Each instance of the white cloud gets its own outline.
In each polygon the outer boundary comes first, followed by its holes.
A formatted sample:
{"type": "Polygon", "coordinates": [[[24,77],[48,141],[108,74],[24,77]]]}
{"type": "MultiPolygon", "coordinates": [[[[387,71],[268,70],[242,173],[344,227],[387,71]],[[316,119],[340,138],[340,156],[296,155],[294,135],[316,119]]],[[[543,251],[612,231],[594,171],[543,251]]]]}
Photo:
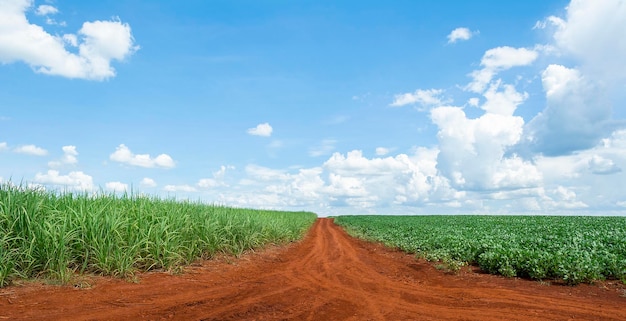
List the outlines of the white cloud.
{"type": "Polygon", "coordinates": [[[0,142],[0,152],[3,151],[8,150],[8,144],[5,142],[0,142]]]}
{"type": "Polygon", "coordinates": [[[412,157],[402,153],[394,157],[376,158],[365,158],[361,151],[355,150],[345,154],[335,153],[324,163],[323,168],[301,169],[297,175],[289,174],[282,182],[276,181],[276,186],[288,186],[282,195],[290,201],[301,199],[306,199],[310,205],[340,208],[357,208],[364,210],[376,208],[398,206],[424,206],[430,204],[441,204],[462,198],[464,193],[457,193],[450,188],[446,179],[437,175],[436,162],[438,150],[419,148],[412,157]]]}
{"type": "Polygon", "coordinates": [[[542,72],[542,82],[546,95],[547,104],[546,108],[529,122],[525,129],[525,140],[524,145],[534,152],[539,152],[548,155],[560,155],[570,153],[574,151],[591,148],[610,133],[615,127],[615,123],[611,119],[612,110],[601,89],[587,79],[577,70],[554,64],[549,66],[542,72]]]}
{"type": "Polygon", "coordinates": [[[481,60],[481,66],[492,70],[499,71],[509,69],[513,67],[529,65],[535,61],[538,55],[536,51],[524,48],[515,48],[504,46],[487,50],[481,60]]]}
{"type": "Polygon", "coordinates": [[[32,145],[23,145],[15,148],[13,151],[17,153],[32,155],[37,156],[44,156],[48,154],[48,151],[40,147],[30,144],[32,145]]]}
{"type": "Polygon", "coordinates": [[[253,128],[249,128],[247,131],[248,134],[256,136],[261,136],[268,137],[272,135],[273,129],[269,123],[262,123],[253,128]]]}
{"type": "Polygon", "coordinates": [[[565,25],[565,21],[561,18],[555,16],[551,16],[541,21],[537,21],[534,26],[533,29],[545,29],[549,26],[555,26],[558,28],[563,28],[565,25]]]}
{"type": "Polygon", "coordinates": [[[225,196],[225,199],[230,199],[236,201],[239,206],[249,206],[253,204],[264,207],[283,207],[292,206],[299,207],[315,205],[320,206],[325,206],[326,199],[322,192],[324,186],[324,182],[320,176],[322,169],[318,167],[298,170],[297,173],[292,174],[285,170],[279,170],[255,166],[250,166],[245,169],[249,178],[241,181],[240,186],[248,186],[254,189],[254,195],[247,195],[244,193],[234,196],[225,196]]]}
{"type": "Polygon", "coordinates": [[[589,168],[588,159],[581,158],[580,155],[545,156],[541,155],[542,156],[535,156],[534,161],[539,170],[543,173],[544,178],[546,182],[557,182],[565,180],[571,181],[581,178],[581,173],[589,168]]]}
{"type": "Polygon", "coordinates": [[[477,33],[478,32],[473,32],[468,29],[469,28],[462,27],[460,27],[455,29],[447,36],[448,42],[449,43],[455,43],[460,40],[465,41],[470,39],[473,35],[477,33]]]}
{"type": "Polygon", "coordinates": [[[594,147],[564,155],[554,156],[534,156],[534,162],[539,170],[543,173],[544,185],[548,191],[545,196],[551,200],[541,203],[546,209],[552,209],[557,207],[568,208],[564,200],[560,202],[556,196],[565,193],[555,194],[549,191],[556,191],[559,186],[565,186],[569,190],[575,190],[576,196],[576,202],[581,202],[575,208],[586,208],[583,204],[591,208],[615,208],[617,202],[624,200],[623,190],[614,187],[623,185],[624,175],[622,170],[626,165],[626,130],[618,130],[602,140],[594,147]]]}
{"type": "Polygon", "coordinates": [[[105,184],[105,188],[110,191],[117,192],[124,192],[128,191],[129,187],[128,184],[122,183],[118,181],[113,181],[115,182],[108,182],[105,184]]]}
{"type": "Polygon", "coordinates": [[[222,185],[222,182],[219,182],[218,180],[210,178],[203,178],[198,181],[197,186],[204,189],[218,187],[222,185]]]}
{"type": "Polygon", "coordinates": [[[76,35],[70,34],[64,34],[62,37],[63,41],[69,45],[74,47],[78,47],[78,37],[77,39],[76,35]]]}
{"type": "Polygon", "coordinates": [[[335,144],[336,146],[337,141],[333,139],[324,139],[317,145],[310,148],[309,149],[309,155],[312,157],[317,157],[331,154],[335,149],[335,144]]]}
{"type": "Polygon", "coordinates": [[[479,190],[512,189],[534,187],[541,183],[542,178],[541,174],[534,165],[516,156],[505,156],[508,148],[515,145],[520,139],[524,122],[522,118],[517,116],[487,113],[478,118],[472,119],[467,118],[463,110],[459,107],[439,107],[431,110],[431,120],[440,128],[437,135],[440,150],[437,161],[437,168],[443,176],[449,179],[453,187],[462,190],[479,190]]]}
{"type": "MultiPolygon", "coordinates": [[[[20,61],[29,65],[35,72],[72,78],[77,78],[93,80],[104,80],[115,76],[115,69],[110,65],[113,60],[121,61],[133,54],[139,47],[134,44],[130,26],[116,19],[109,21],[103,21],[85,22],[77,33],[81,40],[70,44],[78,45],[78,54],[68,51],[65,46],[68,39],[78,39],[75,35],[65,36],[52,35],[45,31],[41,26],[29,23],[25,13],[31,9],[32,2],[28,0],[5,0],[0,3],[0,62],[6,64],[20,61]]],[[[40,6],[41,12],[50,11],[50,8],[40,6]]]]}
{"type": "Polygon", "coordinates": [[[478,107],[480,103],[480,99],[476,97],[469,98],[467,103],[469,106],[478,107]]]}
{"type": "Polygon", "coordinates": [[[626,62],[623,58],[626,54],[626,5],[619,0],[584,1],[572,0],[566,9],[566,16],[563,18],[552,16],[537,24],[537,28],[545,28],[549,25],[553,26],[554,50],[574,61],[577,67],[573,68],[558,64],[551,64],[542,73],[542,82],[547,102],[545,109],[540,113],[526,126],[524,147],[532,152],[550,155],[564,155],[592,148],[616,129],[626,127],[625,120],[614,120],[612,115],[614,103],[623,104],[623,101],[611,101],[611,92],[623,92],[624,80],[626,80],[626,62]]]}
{"type": "Polygon", "coordinates": [[[163,190],[167,192],[197,192],[197,190],[195,187],[188,185],[168,185],[164,186],[163,190]]]}
{"type": "Polygon", "coordinates": [[[605,158],[599,155],[593,155],[589,161],[589,169],[593,174],[604,175],[612,174],[617,173],[622,171],[621,168],[616,165],[613,160],[605,158]]]}
{"type": "Polygon", "coordinates": [[[377,206],[406,205],[436,201],[440,195],[447,199],[454,196],[444,190],[445,181],[429,176],[436,175],[436,151],[420,149],[413,158],[403,154],[393,157],[369,159],[363,156],[361,151],[355,150],[344,155],[335,153],[320,167],[298,169],[295,173],[285,170],[272,169],[255,165],[247,165],[246,170],[247,178],[238,184],[255,192],[251,193],[228,193],[222,194],[222,201],[234,202],[239,206],[250,206],[256,204],[266,207],[305,207],[309,208],[352,207],[362,209],[370,209],[377,206]]]}
{"type": "Polygon", "coordinates": [[[73,171],[66,175],[60,175],[59,171],[55,170],[48,170],[46,174],[38,173],[35,175],[34,180],[37,183],[44,184],[57,185],[62,187],[76,190],[81,191],[89,191],[93,190],[94,186],[92,177],[86,174],[81,171],[73,171]]]}
{"type": "Polygon", "coordinates": [[[564,51],[578,58],[582,63],[582,71],[597,74],[609,80],[626,79],[626,60],[624,56],[626,52],[626,6],[623,0],[600,0],[596,1],[572,0],[568,6],[565,18],[551,17],[547,20],[556,27],[554,38],[556,45],[564,51]]]}
{"type": "Polygon", "coordinates": [[[58,13],[59,12],[57,8],[53,6],[49,5],[39,5],[36,10],[35,13],[35,14],[40,16],[53,15],[58,13]]]}
{"type": "Polygon", "coordinates": [[[549,200],[545,203],[547,203],[548,207],[557,208],[573,209],[582,208],[586,208],[589,206],[581,201],[577,200],[577,194],[573,191],[567,188],[562,186],[558,186],[557,188],[551,191],[552,198],[556,200],[549,200]]]}
{"type": "Polygon", "coordinates": [[[150,188],[158,186],[154,179],[146,177],[141,180],[140,185],[144,187],[148,187],[150,188]]]}
{"type": "Polygon", "coordinates": [[[135,166],[149,168],[159,167],[164,168],[171,168],[175,167],[175,162],[169,155],[165,154],[161,154],[154,158],[153,158],[148,154],[136,154],[132,153],[130,149],[126,146],[124,144],[120,144],[116,149],[116,151],[111,154],[109,158],[113,161],[135,166]]]}
{"type": "Polygon", "coordinates": [[[377,147],[375,150],[376,155],[379,156],[384,156],[388,154],[389,154],[390,150],[388,148],[382,147],[377,147]]]}
{"type": "Polygon", "coordinates": [[[394,101],[389,105],[396,107],[404,106],[410,104],[419,104],[425,107],[435,106],[443,104],[448,101],[442,99],[441,96],[443,94],[443,90],[439,89],[431,89],[425,90],[417,89],[414,93],[410,93],[400,94],[394,96],[394,101]]]}
{"type": "Polygon", "coordinates": [[[413,159],[405,154],[400,154],[394,157],[377,158],[369,159],[364,157],[360,151],[356,150],[343,155],[338,153],[333,154],[324,164],[324,168],[328,173],[329,182],[325,192],[338,205],[342,204],[349,205],[359,204],[358,207],[363,207],[410,203],[423,203],[434,200],[432,196],[436,193],[437,185],[435,162],[437,151],[420,150],[413,159]]]}
{"type": "Polygon", "coordinates": [[[373,175],[382,175],[394,172],[395,170],[406,167],[409,162],[408,156],[402,154],[393,159],[393,157],[369,159],[363,156],[361,151],[357,150],[354,150],[344,155],[340,153],[335,153],[324,163],[324,167],[333,173],[341,175],[347,175],[351,176],[356,175],[366,176],[373,175]]]}
{"type": "Polygon", "coordinates": [[[512,116],[514,112],[520,104],[524,102],[528,97],[527,93],[522,94],[516,91],[514,86],[506,84],[502,85],[500,80],[492,83],[484,94],[486,101],[480,108],[481,108],[487,112],[507,116],[512,116]],[[503,86],[504,91],[497,91],[503,86]]]}
{"type": "Polygon", "coordinates": [[[345,154],[335,153],[320,167],[293,169],[274,169],[251,164],[245,167],[246,176],[234,188],[220,189],[219,198],[220,202],[246,207],[253,206],[268,208],[302,208],[327,211],[332,208],[338,211],[358,210],[362,213],[370,212],[375,208],[397,206],[405,206],[433,204],[443,204],[462,197],[464,193],[456,193],[450,189],[445,179],[437,176],[436,162],[437,150],[418,148],[413,156],[402,154],[392,157],[370,159],[363,156],[362,152],[357,150],[345,154]]]}
{"type": "Polygon", "coordinates": [[[317,167],[313,168],[305,169],[300,169],[297,174],[291,176],[292,181],[289,186],[292,195],[303,201],[306,204],[318,203],[324,199],[320,196],[323,191],[324,182],[320,176],[324,169],[317,167]]]}
{"type": "Polygon", "coordinates": [[[78,153],[76,150],[76,146],[70,145],[66,146],[63,146],[62,149],[64,153],[64,154],[60,160],[56,161],[52,161],[48,163],[48,166],[53,167],[59,167],[63,165],[73,165],[78,163],[78,161],[77,157],[78,153]]]}
{"type": "MultiPolygon", "coordinates": [[[[617,132],[592,151],[574,155],[554,157],[539,156],[531,162],[514,155],[508,155],[505,150],[519,140],[522,121],[516,117],[488,113],[476,119],[465,118],[442,126],[439,130],[460,129],[459,135],[466,135],[468,139],[460,143],[451,137],[441,137],[441,149],[418,148],[413,156],[402,154],[393,157],[367,158],[358,149],[345,154],[335,153],[320,167],[293,169],[275,169],[249,164],[245,170],[247,176],[235,186],[213,190],[220,202],[240,206],[250,206],[268,208],[307,208],[325,213],[395,213],[456,212],[460,211],[481,213],[506,212],[542,212],[548,211],[567,213],[597,206],[600,198],[608,206],[618,207],[617,202],[625,200],[614,187],[622,179],[620,170],[608,175],[611,168],[622,168],[626,163],[626,133],[617,132]],[[474,154],[461,150],[457,157],[446,153],[451,141],[458,147],[466,142],[474,154]],[[602,188],[604,178],[614,178],[616,183],[602,188]],[[454,162],[452,174],[443,167],[446,162],[454,162]],[[598,176],[600,170],[604,175],[598,176]]],[[[433,112],[456,113],[459,107],[449,107],[453,110],[433,112]]],[[[199,190],[199,185],[192,189],[172,188],[168,190],[199,190]]],[[[210,179],[205,187],[215,186],[215,181],[210,179]]]]}
{"type": "MultiPolygon", "coordinates": [[[[225,175],[227,170],[231,170],[235,168],[232,166],[221,166],[219,170],[213,173],[213,178],[206,178],[200,179],[196,185],[201,188],[205,189],[223,186],[228,186],[224,181],[225,175]]],[[[251,170],[254,171],[254,169],[251,170]]]]}
{"type": "Polygon", "coordinates": [[[358,204],[358,207],[370,207],[374,205],[374,201],[379,199],[378,195],[370,195],[370,194],[365,187],[365,177],[343,176],[333,173],[329,173],[329,185],[326,189],[326,192],[331,195],[331,201],[335,201],[335,205],[351,205],[358,204]]]}
{"type": "Polygon", "coordinates": [[[524,48],[515,48],[504,46],[487,50],[483,56],[481,62],[482,69],[474,71],[470,74],[472,78],[472,82],[466,86],[466,89],[478,93],[482,93],[486,87],[497,73],[514,67],[531,65],[537,58],[539,56],[537,51],[524,48]]]}

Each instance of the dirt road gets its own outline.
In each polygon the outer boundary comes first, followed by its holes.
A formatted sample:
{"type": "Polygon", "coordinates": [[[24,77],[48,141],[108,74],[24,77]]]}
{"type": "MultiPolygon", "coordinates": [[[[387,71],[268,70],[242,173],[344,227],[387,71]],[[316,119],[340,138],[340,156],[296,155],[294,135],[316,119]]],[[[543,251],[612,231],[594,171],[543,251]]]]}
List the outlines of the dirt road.
{"type": "Polygon", "coordinates": [[[138,283],[108,278],[93,278],[81,283],[85,288],[46,286],[35,284],[21,285],[0,289],[0,320],[253,320],[571,320],[626,320],[626,300],[622,288],[585,285],[574,287],[542,284],[528,280],[509,279],[468,271],[450,275],[436,269],[429,263],[418,261],[410,256],[350,237],[330,219],[319,219],[303,241],[282,249],[272,249],[249,255],[229,263],[225,259],[206,262],[190,268],[180,275],[165,273],[149,273],[141,275],[138,283]]]}

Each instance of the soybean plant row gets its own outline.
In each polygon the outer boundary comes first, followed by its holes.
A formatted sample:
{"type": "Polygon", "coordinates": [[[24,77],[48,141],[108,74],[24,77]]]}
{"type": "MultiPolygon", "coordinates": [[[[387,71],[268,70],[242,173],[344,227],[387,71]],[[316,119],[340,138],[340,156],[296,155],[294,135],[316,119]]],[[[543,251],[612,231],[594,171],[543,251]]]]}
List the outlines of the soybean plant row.
{"type": "Polygon", "coordinates": [[[465,264],[473,264],[490,273],[511,277],[515,276],[540,280],[552,279],[571,284],[607,279],[617,279],[626,283],[626,217],[560,216],[464,216],[341,216],[335,219],[336,223],[343,226],[352,235],[371,240],[379,241],[388,246],[400,249],[431,261],[440,261],[456,267],[465,264]]]}
{"type": "Polygon", "coordinates": [[[4,183],[0,185],[0,287],[7,285],[13,280],[21,278],[45,277],[67,282],[75,273],[92,273],[124,277],[131,275],[138,271],[176,268],[201,258],[209,258],[218,253],[239,255],[246,250],[261,247],[271,243],[280,244],[300,239],[316,219],[315,213],[297,212],[283,212],[234,208],[136,195],[58,193],[4,183]]]}

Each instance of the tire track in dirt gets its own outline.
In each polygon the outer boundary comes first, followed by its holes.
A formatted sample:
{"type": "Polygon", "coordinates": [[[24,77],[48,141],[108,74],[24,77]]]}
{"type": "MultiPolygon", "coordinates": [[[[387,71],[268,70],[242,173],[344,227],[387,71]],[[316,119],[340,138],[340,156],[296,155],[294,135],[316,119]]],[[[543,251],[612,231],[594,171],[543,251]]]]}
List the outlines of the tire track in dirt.
{"type": "Polygon", "coordinates": [[[486,275],[467,270],[453,276],[435,269],[432,265],[396,251],[352,238],[329,219],[318,219],[304,240],[283,249],[272,249],[248,255],[232,264],[209,260],[200,266],[190,267],[183,275],[171,275],[167,273],[145,273],[138,284],[107,278],[95,278],[91,289],[79,289],[31,284],[0,289],[0,319],[23,320],[556,320],[573,319],[596,320],[626,320],[626,298],[619,295],[623,288],[582,285],[575,287],[541,285],[537,282],[486,275]]]}

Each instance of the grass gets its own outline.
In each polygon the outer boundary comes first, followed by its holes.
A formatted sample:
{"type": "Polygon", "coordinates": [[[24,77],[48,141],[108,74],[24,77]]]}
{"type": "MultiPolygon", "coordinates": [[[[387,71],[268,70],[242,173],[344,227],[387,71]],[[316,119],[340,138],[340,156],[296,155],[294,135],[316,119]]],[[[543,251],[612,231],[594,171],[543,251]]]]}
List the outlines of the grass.
{"type": "Polygon", "coordinates": [[[516,276],[539,280],[552,279],[571,284],[607,279],[626,280],[626,217],[552,216],[468,216],[340,216],[335,219],[336,223],[345,227],[349,234],[359,237],[382,242],[388,246],[395,247],[431,261],[443,262],[441,266],[451,270],[466,263],[478,265],[483,271],[510,277],[516,276]]]}
{"type": "Polygon", "coordinates": [[[246,250],[258,248],[271,243],[280,244],[300,239],[316,218],[316,214],[304,212],[287,212],[232,208],[185,201],[168,200],[139,195],[92,194],[58,193],[12,185],[11,182],[0,184],[0,287],[10,284],[12,280],[45,277],[66,282],[76,273],[89,273],[125,277],[132,276],[135,272],[157,269],[172,269],[199,259],[207,259],[218,253],[240,255],[246,250]]]}

